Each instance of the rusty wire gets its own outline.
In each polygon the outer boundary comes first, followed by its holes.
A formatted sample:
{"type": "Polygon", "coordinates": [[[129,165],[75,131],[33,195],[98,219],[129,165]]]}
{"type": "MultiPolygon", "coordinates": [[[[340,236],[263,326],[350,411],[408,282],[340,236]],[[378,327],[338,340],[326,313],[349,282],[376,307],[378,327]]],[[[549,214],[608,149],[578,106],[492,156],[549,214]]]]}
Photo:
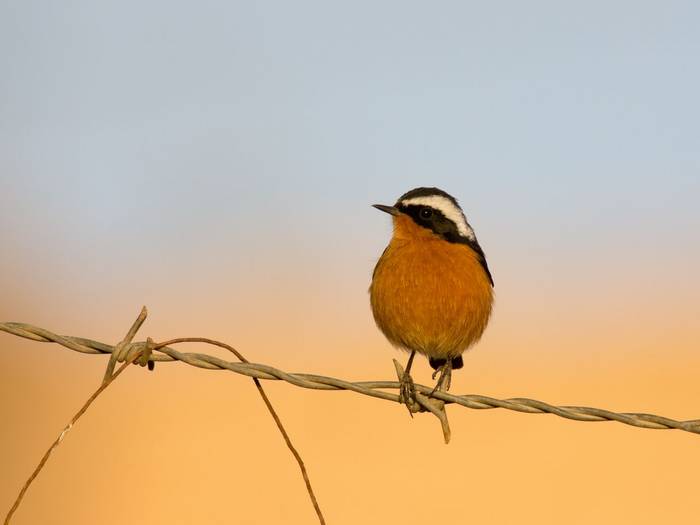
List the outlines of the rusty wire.
{"type": "MultiPolygon", "coordinates": [[[[438,391],[433,393],[432,387],[416,384],[416,391],[443,401],[473,409],[490,409],[499,408],[527,413],[547,413],[578,421],[615,421],[637,427],[651,429],[674,429],[700,434],[700,419],[681,421],[657,415],[642,413],[620,413],[602,409],[582,406],[556,406],[541,401],[525,398],[499,399],[481,395],[456,395],[438,391]]],[[[155,348],[150,360],[154,362],[180,361],[195,367],[215,370],[224,369],[253,378],[267,380],[281,380],[298,387],[321,390],[347,390],[372,397],[399,403],[399,395],[385,390],[399,390],[399,381],[370,381],[352,382],[336,378],[311,374],[285,372],[268,365],[248,362],[231,362],[206,354],[181,352],[170,347],[155,348]]],[[[115,347],[104,343],[84,338],[58,335],[45,329],[22,323],[0,323],[0,330],[38,342],[54,342],[77,352],[89,354],[111,354],[115,347]]],[[[133,351],[138,351],[145,346],[146,342],[131,343],[133,351]]]]}

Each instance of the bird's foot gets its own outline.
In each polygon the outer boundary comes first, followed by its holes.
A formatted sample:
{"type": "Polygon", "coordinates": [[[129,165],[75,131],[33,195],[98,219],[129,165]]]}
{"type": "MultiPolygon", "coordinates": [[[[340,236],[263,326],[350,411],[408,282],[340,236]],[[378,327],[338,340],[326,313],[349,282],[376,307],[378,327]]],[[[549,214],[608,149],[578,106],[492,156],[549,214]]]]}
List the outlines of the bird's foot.
{"type": "Polygon", "coordinates": [[[445,363],[433,372],[432,379],[435,379],[439,372],[439,376],[437,382],[430,395],[432,396],[436,391],[447,392],[451,386],[452,364],[451,359],[447,359],[445,363]]]}

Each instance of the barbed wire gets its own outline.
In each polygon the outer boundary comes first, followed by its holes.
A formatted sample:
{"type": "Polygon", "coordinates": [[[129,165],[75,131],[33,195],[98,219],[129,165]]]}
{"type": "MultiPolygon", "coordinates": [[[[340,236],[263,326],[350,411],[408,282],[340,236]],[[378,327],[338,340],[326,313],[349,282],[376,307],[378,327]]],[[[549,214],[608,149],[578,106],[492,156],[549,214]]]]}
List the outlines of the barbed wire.
{"type": "MultiPolygon", "coordinates": [[[[153,351],[172,344],[190,342],[208,343],[226,349],[235,355],[241,362],[248,363],[247,359],[235,348],[225,343],[205,338],[186,338],[174,339],[157,344],[149,337],[145,342],[132,343],[133,339],[147,317],[147,310],[144,305],[123,340],[113,347],[81,338],[62,337],[45,330],[19,323],[0,323],[1,330],[35,340],[47,342],[53,341],[78,351],[82,351],[90,347],[77,341],[87,342],[95,347],[101,346],[109,347],[109,352],[96,351],[98,353],[111,353],[101,385],[85,403],[59,435],[46,452],[35,469],[20,490],[4,521],[4,525],[9,525],[13,515],[18,508],[31,484],[45,465],[52,453],[77,421],[95,400],[129,364],[135,363],[153,370],[155,361],[153,351]],[[31,330],[44,332],[46,335],[32,335],[31,330]],[[122,366],[115,372],[116,362],[123,362],[122,366]]],[[[306,488],[320,524],[325,525],[325,520],[312,487],[303,459],[292,442],[282,422],[267,395],[258,378],[254,377],[252,379],[257,390],[300,469],[306,488]]],[[[94,353],[95,348],[87,353],[94,353]]]]}
{"type": "MultiPolygon", "coordinates": [[[[458,395],[442,392],[421,384],[415,384],[415,391],[425,396],[434,398],[446,403],[479,410],[500,408],[525,413],[547,413],[571,420],[591,422],[598,421],[615,421],[632,426],[649,429],[674,429],[700,434],[700,419],[681,421],[658,415],[643,413],[615,412],[603,409],[581,406],[557,406],[541,401],[525,398],[499,399],[476,394],[458,395]]],[[[320,390],[345,390],[380,399],[400,403],[399,395],[385,390],[397,390],[401,387],[399,381],[367,381],[353,382],[326,376],[302,373],[289,373],[268,365],[249,362],[230,362],[215,356],[199,353],[181,352],[168,346],[156,347],[149,358],[149,362],[167,362],[178,361],[200,368],[214,370],[227,370],[256,379],[284,381],[297,387],[320,390]]],[[[8,322],[0,324],[0,330],[24,338],[40,342],[53,342],[80,353],[91,354],[113,354],[115,346],[84,338],[58,335],[48,330],[24,323],[8,322]]],[[[142,352],[148,343],[144,341],[131,343],[126,353],[142,352]]]]}

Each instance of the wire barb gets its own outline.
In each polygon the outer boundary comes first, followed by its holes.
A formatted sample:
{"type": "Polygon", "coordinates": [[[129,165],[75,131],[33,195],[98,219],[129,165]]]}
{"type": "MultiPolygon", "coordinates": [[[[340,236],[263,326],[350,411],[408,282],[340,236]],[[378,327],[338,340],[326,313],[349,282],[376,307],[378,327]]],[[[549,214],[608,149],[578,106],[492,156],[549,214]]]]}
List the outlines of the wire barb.
{"type": "MultiPolygon", "coordinates": [[[[445,444],[449,444],[451,436],[451,432],[445,408],[445,402],[441,400],[432,398],[432,394],[436,391],[434,388],[429,397],[419,392],[414,392],[412,399],[403,399],[403,396],[399,395],[399,402],[404,403],[407,407],[411,416],[416,412],[429,412],[436,416],[441,424],[445,444]]],[[[405,372],[401,364],[395,359],[392,360],[400,383],[404,377],[405,372]]]]}
{"type": "Polygon", "coordinates": [[[116,363],[128,361],[130,357],[138,355],[142,350],[131,343],[137,332],[147,318],[147,310],[144,305],[139,315],[130,328],[122,341],[116,345],[112,352],[104,375],[103,382],[108,380],[112,377],[116,363]]]}

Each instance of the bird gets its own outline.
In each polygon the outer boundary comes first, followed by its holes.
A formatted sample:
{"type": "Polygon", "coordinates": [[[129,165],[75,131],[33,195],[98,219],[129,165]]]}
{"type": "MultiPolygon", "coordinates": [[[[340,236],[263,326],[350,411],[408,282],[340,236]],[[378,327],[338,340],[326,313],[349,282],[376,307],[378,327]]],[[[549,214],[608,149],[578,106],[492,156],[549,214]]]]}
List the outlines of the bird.
{"type": "Polygon", "coordinates": [[[481,338],[491,315],[494,299],[494,282],[483,251],[474,232],[457,200],[445,191],[434,187],[417,187],[403,194],[394,205],[372,204],[374,208],[392,215],[393,236],[375,266],[369,290],[372,313],[377,326],[392,345],[410,353],[400,385],[400,400],[408,405],[411,399],[415,399],[415,386],[409,373],[416,353],[426,356],[434,371],[432,377],[440,374],[434,390],[449,391],[453,369],[463,368],[462,353],[481,338]]]}

